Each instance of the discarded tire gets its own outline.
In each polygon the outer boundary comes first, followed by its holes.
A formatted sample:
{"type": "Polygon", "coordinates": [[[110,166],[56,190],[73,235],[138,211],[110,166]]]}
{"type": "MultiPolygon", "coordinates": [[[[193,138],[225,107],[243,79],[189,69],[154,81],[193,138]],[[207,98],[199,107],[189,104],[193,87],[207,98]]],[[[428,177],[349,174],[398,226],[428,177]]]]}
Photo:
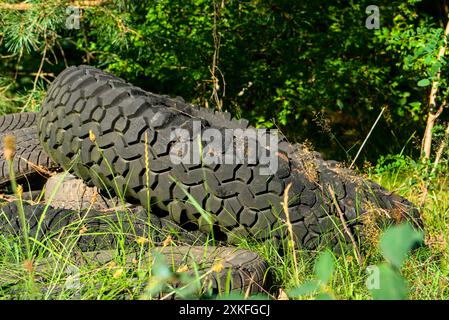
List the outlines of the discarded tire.
{"type": "Polygon", "coordinates": [[[38,138],[37,128],[34,124],[34,114],[30,114],[26,117],[20,117],[16,114],[0,117],[0,124],[4,119],[3,123],[8,125],[1,126],[2,128],[21,127],[12,131],[5,131],[0,133],[0,187],[10,182],[9,164],[3,151],[4,147],[4,139],[7,135],[11,135],[15,137],[15,153],[12,160],[15,177],[18,181],[24,178],[29,178],[29,180],[39,175],[46,176],[49,170],[59,167],[49,157],[43,149],[38,138]],[[15,123],[10,121],[6,121],[5,118],[19,120],[15,123]]]}
{"type": "MultiPolygon", "coordinates": [[[[59,238],[63,235],[75,241],[77,246],[83,251],[107,250],[115,248],[121,240],[131,246],[139,244],[135,241],[142,237],[152,241],[155,245],[160,244],[169,236],[178,244],[202,245],[208,240],[203,233],[185,230],[176,225],[172,221],[149,214],[141,207],[124,208],[106,212],[93,210],[74,210],[55,208],[39,204],[35,205],[23,201],[23,208],[30,237],[41,240],[46,239],[59,238]]],[[[7,236],[21,237],[23,231],[19,213],[19,202],[11,202],[0,205],[0,234],[7,236]]]]}
{"type": "MultiPolygon", "coordinates": [[[[59,75],[49,88],[38,122],[40,139],[44,148],[54,161],[75,174],[89,185],[124,195],[129,202],[136,202],[146,207],[150,203],[158,205],[173,221],[191,230],[212,231],[219,239],[234,243],[236,239],[249,236],[262,240],[275,238],[281,240],[287,238],[286,217],[282,204],[286,187],[291,184],[288,195],[288,217],[298,246],[314,249],[323,241],[336,247],[340,240],[348,241],[352,235],[357,239],[356,228],[362,223],[361,216],[374,208],[378,208],[393,212],[396,219],[416,216],[416,211],[408,201],[390,193],[376,184],[357,177],[352,173],[324,160],[318,155],[305,149],[300,145],[291,145],[279,136],[277,153],[278,171],[265,176],[260,173],[261,163],[249,164],[176,164],[171,161],[170,155],[177,152],[177,141],[172,138],[171,133],[178,128],[186,129],[193,138],[197,135],[193,123],[194,119],[200,121],[202,130],[215,129],[221,132],[227,128],[248,127],[246,120],[232,120],[229,116],[211,112],[185,103],[181,100],[149,93],[107,73],[85,66],[68,68],[59,75]],[[205,214],[199,206],[212,215],[205,214]]],[[[261,144],[256,140],[253,149],[246,147],[245,152],[258,154],[261,144]]],[[[222,145],[223,155],[236,144],[235,139],[222,145]]],[[[209,147],[202,141],[202,148],[209,147]]],[[[191,145],[197,142],[190,138],[191,145]]]]}
{"type": "MultiPolygon", "coordinates": [[[[272,278],[265,259],[256,253],[248,250],[227,247],[201,246],[163,246],[150,249],[151,259],[148,253],[143,254],[137,251],[127,252],[126,256],[118,254],[116,250],[103,250],[88,252],[64,259],[68,271],[88,265],[97,269],[107,266],[118,265],[117,267],[132,272],[138,269],[146,271],[149,266],[147,262],[151,261],[154,268],[163,269],[171,273],[171,280],[167,279],[162,288],[154,288],[148,285],[148,280],[138,290],[140,297],[143,293],[146,298],[170,300],[188,298],[186,299],[209,297],[219,294],[240,294],[246,296],[269,292],[272,278]],[[188,292],[180,290],[184,286],[189,288],[188,292]]],[[[38,261],[35,272],[38,279],[44,279],[54,273],[54,269],[58,259],[54,257],[48,257],[38,261]]],[[[93,284],[81,281],[76,289],[80,293],[93,284]]],[[[55,294],[63,288],[54,288],[55,294]]],[[[124,299],[128,298],[125,292],[124,299]]]]}
{"type": "Polygon", "coordinates": [[[198,268],[199,274],[203,276],[202,282],[205,290],[208,286],[212,290],[212,294],[225,293],[234,293],[248,295],[253,295],[258,293],[265,292],[271,283],[271,275],[268,271],[267,261],[263,257],[252,251],[229,247],[197,246],[188,247],[184,246],[177,247],[162,247],[156,248],[152,251],[164,255],[166,261],[174,267],[182,266],[186,266],[189,273],[193,275],[193,271],[196,265],[198,268]],[[214,265],[218,268],[213,270],[214,265]]]}
{"type": "MultiPolygon", "coordinates": [[[[142,243],[137,243],[137,239],[150,239],[157,245],[161,245],[168,235],[173,236],[171,243],[151,249],[152,254],[159,253],[165,259],[164,264],[176,271],[183,267],[193,276],[196,268],[201,278],[201,288],[211,290],[210,294],[227,293],[256,294],[265,291],[271,280],[266,260],[257,254],[251,251],[228,247],[200,246],[205,244],[205,239],[196,233],[178,229],[178,233],[173,233],[171,222],[152,215],[148,216],[143,209],[131,211],[109,213],[85,210],[80,212],[64,209],[57,209],[50,207],[46,210],[44,205],[30,205],[23,202],[23,207],[30,236],[44,243],[46,239],[57,237],[59,243],[64,243],[69,239],[76,239],[77,245],[84,253],[78,256],[77,265],[87,262],[103,265],[113,260],[119,241],[125,241],[128,245],[129,254],[127,260],[128,265],[135,266],[132,261],[139,258],[145,263],[149,261],[147,257],[142,259],[140,247],[142,243]],[[114,232],[114,228],[120,225],[121,231],[114,232]],[[215,265],[219,265],[215,270],[210,269],[215,265]],[[133,257],[133,251],[138,253],[133,257]],[[122,222],[118,222],[121,216],[122,222]],[[172,242],[178,245],[172,246],[172,242]],[[134,251],[132,245],[136,247],[134,251]]],[[[18,203],[8,203],[0,207],[0,234],[5,237],[12,236],[20,237],[22,233],[22,227],[19,217],[18,203]]],[[[40,275],[46,271],[53,272],[54,265],[50,257],[39,262],[36,270],[40,275]]],[[[180,298],[175,296],[167,295],[171,298],[180,298]]]]}
{"type": "Polygon", "coordinates": [[[37,113],[31,112],[26,112],[22,113],[17,113],[5,115],[0,117],[0,134],[9,133],[15,130],[32,127],[36,124],[37,118],[37,113]]]}
{"type": "Polygon", "coordinates": [[[106,210],[115,208],[121,205],[120,199],[116,197],[112,198],[101,194],[97,187],[89,187],[80,179],[70,174],[64,173],[59,173],[49,178],[45,185],[45,193],[44,198],[46,202],[51,204],[51,207],[75,210],[91,209],[98,210],[106,210]]]}

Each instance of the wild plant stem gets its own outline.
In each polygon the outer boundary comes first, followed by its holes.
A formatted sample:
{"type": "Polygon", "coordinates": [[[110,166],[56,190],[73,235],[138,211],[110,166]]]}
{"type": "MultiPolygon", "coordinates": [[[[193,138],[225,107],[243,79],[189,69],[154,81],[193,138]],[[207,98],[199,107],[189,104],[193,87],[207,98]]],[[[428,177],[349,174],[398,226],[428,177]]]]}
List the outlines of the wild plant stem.
{"type": "Polygon", "coordinates": [[[19,194],[17,184],[15,177],[15,171],[14,173],[13,163],[12,159],[8,159],[9,172],[13,193],[17,196],[19,200],[17,203],[18,212],[24,239],[25,246],[27,259],[31,260],[31,249],[29,241],[29,234],[23,206],[23,203],[21,194],[19,194]]]}

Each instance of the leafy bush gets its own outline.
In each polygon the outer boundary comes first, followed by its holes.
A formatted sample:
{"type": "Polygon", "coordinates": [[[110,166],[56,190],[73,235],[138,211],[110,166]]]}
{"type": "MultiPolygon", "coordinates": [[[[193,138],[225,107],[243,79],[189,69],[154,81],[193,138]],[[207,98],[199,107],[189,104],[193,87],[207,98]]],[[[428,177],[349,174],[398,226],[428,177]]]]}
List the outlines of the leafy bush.
{"type": "MultiPolygon", "coordinates": [[[[278,126],[294,141],[310,140],[330,157],[347,160],[353,157],[383,106],[389,106],[386,114],[373,133],[361,158],[373,160],[380,154],[397,153],[414,131],[420,137],[424,127],[429,85],[439,67],[446,62],[435,60],[443,37],[443,16],[433,13],[442,8],[437,4],[417,0],[399,1],[378,0],[375,4],[380,8],[380,30],[365,28],[366,8],[374,3],[367,0],[356,1],[294,0],[244,2],[240,1],[172,0],[115,1],[82,9],[80,29],[68,30],[65,25],[67,15],[62,4],[71,5],[70,1],[52,1],[36,0],[29,3],[37,4],[24,11],[0,9],[1,41],[0,50],[2,75],[13,75],[12,81],[21,85],[10,86],[0,93],[1,97],[15,97],[46,87],[48,81],[68,64],[88,63],[111,71],[144,88],[155,92],[182,96],[187,100],[209,107],[222,107],[236,115],[248,118],[256,125],[278,126]]],[[[30,102],[26,99],[9,105],[37,109],[40,101],[30,102]]],[[[4,111],[13,111],[0,99],[4,111]]],[[[440,85],[447,88],[444,76],[440,85]]]]}

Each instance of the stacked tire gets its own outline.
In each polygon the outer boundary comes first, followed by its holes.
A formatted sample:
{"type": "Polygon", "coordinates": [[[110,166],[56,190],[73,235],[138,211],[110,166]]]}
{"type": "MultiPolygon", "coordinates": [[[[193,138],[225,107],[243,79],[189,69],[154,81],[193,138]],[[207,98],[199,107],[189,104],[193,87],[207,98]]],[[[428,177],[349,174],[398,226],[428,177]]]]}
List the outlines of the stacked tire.
{"type": "Polygon", "coordinates": [[[15,137],[15,152],[12,161],[15,178],[20,181],[27,179],[31,182],[40,175],[43,176],[50,170],[55,169],[58,165],[54,163],[43,149],[38,138],[38,130],[36,125],[37,117],[37,113],[27,112],[7,115],[0,117],[0,150],[3,150],[0,154],[0,188],[7,186],[10,181],[10,171],[8,162],[3,151],[4,147],[4,138],[9,135],[15,137]]]}

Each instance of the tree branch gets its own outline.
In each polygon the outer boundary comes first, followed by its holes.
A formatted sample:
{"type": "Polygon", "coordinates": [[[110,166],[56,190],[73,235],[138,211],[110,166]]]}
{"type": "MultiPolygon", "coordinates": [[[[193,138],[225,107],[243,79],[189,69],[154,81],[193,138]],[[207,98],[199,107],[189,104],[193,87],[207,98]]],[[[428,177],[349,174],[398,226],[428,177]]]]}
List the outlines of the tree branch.
{"type": "MultiPolygon", "coordinates": [[[[11,4],[7,3],[0,3],[0,10],[24,11],[30,10],[37,5],[35,4],[23,2],[22,2],[20,3],[11,4]]],[[[75,1],[77,0],[72,0],[67,2],[67,4],[71,6],[78,7],[82,9],[92,7],[99,6],[109,1],[105,0],[83,0],[75,1]]]]}
{"type": "Polygon", "coordinates": [[[30,9],[32,6],[32,4],[28,3],[20,3],[14,4],[4,3],[0,3],[0,9],[5,10],[6,10],[25,11],[30,9]]]}
{"type": "MultiPolygon", "coordinates": [[[[433,80],[432,87],[429,98],[429,106],[430,108],[428,114],[427,122],[422,144],[422,151],[424,152],[424,156],[423,160],[426,161],[430,159],[432,140],[432,132],[436,121],[443,111],[443,110],[446,105],[446,100],[441,104],[436,112],[434,112],[437,105],[436,101],[439,87],[439,83],[441,78],[441,67],[437,74],[435,79],[433,80]]],[[[447,46],[447,38],[449,35],[449,20],[446,26],[444,36],[444,43],[440,49],[437,57],[437,61],[441,61],[444,56],[446,52],[447,46]]]]}

